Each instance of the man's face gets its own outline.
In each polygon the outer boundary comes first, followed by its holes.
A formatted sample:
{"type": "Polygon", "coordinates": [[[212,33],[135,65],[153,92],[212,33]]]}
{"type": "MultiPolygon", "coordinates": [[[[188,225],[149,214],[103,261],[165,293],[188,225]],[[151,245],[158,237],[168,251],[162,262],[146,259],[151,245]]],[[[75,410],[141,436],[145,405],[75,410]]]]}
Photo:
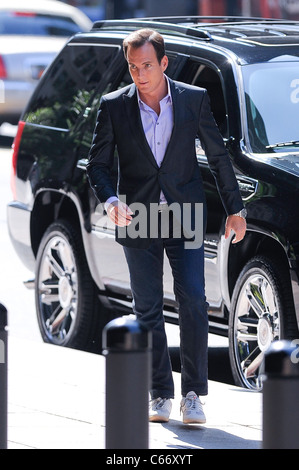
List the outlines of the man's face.
{"type": "Polygon", "coordinates": [[[167,68],[168,62],[167,56],[163,57],[159,64],[155,50],[151,43],[146,43],[139,48],[135,48],[129,47],[127,53],[127,59],[131,76],[140,93],[144,95],[149,95],[153,96],[160,91],[164,84],[164,72],[167,68]]]}

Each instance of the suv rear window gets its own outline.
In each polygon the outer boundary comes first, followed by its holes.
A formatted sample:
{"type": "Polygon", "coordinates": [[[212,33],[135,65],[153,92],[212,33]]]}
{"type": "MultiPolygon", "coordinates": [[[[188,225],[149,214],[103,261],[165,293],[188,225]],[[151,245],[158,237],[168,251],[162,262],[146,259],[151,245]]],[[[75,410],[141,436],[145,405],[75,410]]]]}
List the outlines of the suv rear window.
{"type": "Polygon", "coordinates": [[[96,46],[92,45],[88,46],[69,44],[62,52],[51,67],[41,85],[30,105],[29,109],[24,116],[24,120],[33,124],[70,130],[72,128],[81,114],[85,111],[101,84],[105,83],[104,79],[108,69],[120,49],[114,46],[112,47],[96,46]]]}
{"type": "Polygon", "coordinates": [[[28,35],[51,36],[56,36],[69,37],[76,33],[80,30],[79,26],[70,18],[56,15],[50,15],[21,12],[15,11],[17,12],[4,12],[0,13],[0,34],[7,35],[28,35]]]}

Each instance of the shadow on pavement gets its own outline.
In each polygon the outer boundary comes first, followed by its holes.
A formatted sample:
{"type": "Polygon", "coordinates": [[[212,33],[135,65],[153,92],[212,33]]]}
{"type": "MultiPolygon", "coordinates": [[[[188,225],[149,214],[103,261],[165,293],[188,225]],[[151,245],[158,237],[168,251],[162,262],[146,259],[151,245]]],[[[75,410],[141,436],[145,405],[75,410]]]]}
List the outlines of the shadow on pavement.
{"type": "MultiPolygon", "coordinates": [[[[173,433],[181,444],[183,449],[196,449],[200,448],[205,449],[259,449],[261,445],[260,441],[244,439],[240,437],[223,430],[212,427],[208,428],[204,426],[194,425],[185,425],[180,421],[170,419],[168,423],[163,423],[162,426],[173,433]]],[[[168,445],[167,448],[172,448],[179,449],[181,446],[168,445]]]]}

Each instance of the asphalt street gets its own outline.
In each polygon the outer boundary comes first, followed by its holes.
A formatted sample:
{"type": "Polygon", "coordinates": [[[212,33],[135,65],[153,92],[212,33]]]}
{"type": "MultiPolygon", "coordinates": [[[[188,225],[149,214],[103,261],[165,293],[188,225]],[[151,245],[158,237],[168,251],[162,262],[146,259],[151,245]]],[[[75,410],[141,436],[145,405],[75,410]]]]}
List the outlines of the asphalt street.
{"type": "MultiPolygon", "coordinates": [[[[9,316],[9,329],[10,335],[27,340],[42,342],[39,332],[35,312],[35,308],[34,291],[27,289],[24,285],[24,281],[34,278],[34,273],[27,270],[18,257],[13,247],[9,237],[7,225],[7,203],[12,200],[12,195],[10,186],[11,164],[11,149],[2,147],[0,150],[0,258],[1,262],[0,277],[0,301],[7,308],[9,316]]],[[[226,383],[233,383],[229,362],[228,349],[228,342],[226,338],[222,338],[214,335],[209,335],[209,379],[226,383]]],[[[176,372],[180,370],[179,349],[179,334],[178,327],[174,325],[166,325],[169,345],[173,368],[176,372]]]]}

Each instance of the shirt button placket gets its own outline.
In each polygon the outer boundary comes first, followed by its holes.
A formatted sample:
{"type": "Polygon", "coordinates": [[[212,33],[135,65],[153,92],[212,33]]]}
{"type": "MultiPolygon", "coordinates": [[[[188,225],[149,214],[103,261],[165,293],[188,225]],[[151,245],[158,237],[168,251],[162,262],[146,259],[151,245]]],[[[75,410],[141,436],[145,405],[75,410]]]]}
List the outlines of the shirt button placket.
{"type": "Polygon", "coordinates": [[[161,142],[161,136],[162,138],[160,131],[161,127],[159,121],[160,120],[157,120],[155,128],[155,133],[156,151],[156,156],[158,165],[161,166],[162,161],[163,157],[162,157],[160,148],[161,142]]]}

